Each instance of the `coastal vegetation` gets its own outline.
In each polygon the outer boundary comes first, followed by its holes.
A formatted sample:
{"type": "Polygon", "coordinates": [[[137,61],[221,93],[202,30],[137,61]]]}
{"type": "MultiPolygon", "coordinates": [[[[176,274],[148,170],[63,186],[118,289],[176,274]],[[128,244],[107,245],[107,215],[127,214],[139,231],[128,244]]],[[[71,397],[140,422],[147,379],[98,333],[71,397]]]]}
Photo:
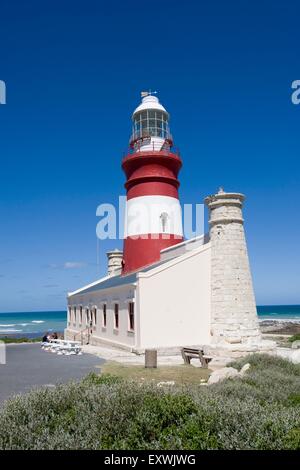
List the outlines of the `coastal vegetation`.
{"type": "Polygon", "coordinates": [[[4,337],[0,337],[0,341],[1,341],[7,344],[24,343],[42,342],[42,338],[40,337],[35,338],[21,337],[17,338],[13,337],[5,336],[4,337]]]}
{"type": "Polygon", "coordinates": [[[107,374],[97,375],[93,373],[80,382],[59,386],[53,389],[43,388],[25,395],[16,397],[5,404],[0,412],[0,449],[9,449],[186,449],[300,449],[300,365],[295,365],[283,359],[264,355],[251,355],[230,365],[240,370],[245,363],[250,363],[250,368],[244,376],[208,386],[192,383],[185,385],[165,385],[159,386],[155,383],[147,383],[107,374]]]}
{"type": "Polygon", "coordinates": [[[292,336],[287,340],[292,343],[295,341],[300,341],[300,334],[296,334],[292,336]]]}
{"type": "Polygon", "coordinates": [[[24,343],[41,342],[43,338],[39,337],[34,338],[22,337],[17,338],[15,337],[9,336],[5,336],[1,337],[0,335],[0,341],[1,341],[7,344],[24,343]]]}

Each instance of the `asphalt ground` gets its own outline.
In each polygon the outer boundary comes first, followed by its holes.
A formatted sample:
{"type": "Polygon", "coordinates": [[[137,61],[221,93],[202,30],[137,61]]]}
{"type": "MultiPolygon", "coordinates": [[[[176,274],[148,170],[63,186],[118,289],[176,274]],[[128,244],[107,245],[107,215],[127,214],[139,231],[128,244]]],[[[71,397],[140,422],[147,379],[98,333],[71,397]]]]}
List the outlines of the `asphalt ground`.
{"type": "Polygon", "coordinates": [[[100,372],[100,366],[106,361],[91,354],[73,355],[68,356],[56,354],[42,350],[40,344],[29,343],[25,344],[10,344],[6,345],[6,364],[0,364],[0,402],[1,404],[7,399],[16,394],[29,392],[32,389],[43,386],[52,387],[60,383],[65,383],[71,380],[79,380],[91,372],[100,372]]]}

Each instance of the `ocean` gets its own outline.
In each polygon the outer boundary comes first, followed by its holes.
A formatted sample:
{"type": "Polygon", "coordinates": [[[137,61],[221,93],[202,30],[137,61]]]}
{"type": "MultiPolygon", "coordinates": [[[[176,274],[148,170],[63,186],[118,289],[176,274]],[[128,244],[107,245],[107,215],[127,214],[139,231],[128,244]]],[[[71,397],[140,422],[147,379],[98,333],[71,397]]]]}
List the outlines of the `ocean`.
{"type": "MultiPolygon", "coordinates": [[[[67,316],[67,311],[43,311],[41,312],[27,312],[5,313],[0,313],[0,336],[33,337],[41,336],[46,332],[62,332],[66,328],[67,316]]],[[[295,322],[300,322],[300,305],[282,305],[278,306],[257,306],[258,315],[260,320],[273,320],[295,322]]]]}
{"type": "Polygon", "coordinates": [[[0,313],[0,336],[6,336],[27,337],[32,338],[41,336],[46,332],[62,332],[66,328],[67,316],[67,311],[43,311],[41,312],[27,312],[5,313],[0,313]]]}
{"type": "Polygon", "coordinates": [[[257,310],[258,314],[260,320],[271,320],[286,321],[293,322],[291,321],[300,322],[300,305],[280,305],[278,306],[257,306],[257,310]]]}

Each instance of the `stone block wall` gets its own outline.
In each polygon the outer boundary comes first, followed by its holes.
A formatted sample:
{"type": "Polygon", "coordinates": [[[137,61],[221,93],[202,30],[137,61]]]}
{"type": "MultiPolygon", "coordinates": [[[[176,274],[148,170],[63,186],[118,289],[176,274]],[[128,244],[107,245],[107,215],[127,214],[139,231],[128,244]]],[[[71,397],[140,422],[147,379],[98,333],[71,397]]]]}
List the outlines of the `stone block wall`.
{"type": "Polygon", "coordinates": [[[242,207],[244,196],[238,193],[226,193],[221,189],[217,194],[206,198],[205,202],[209,209],[210,217],[209,221],[210,227],[211,253],[211,284],[212,290],[211,299],[212,303],[211,320],[211,326],[212,344],[232,344],[258,342],[261,338],[257,316],[256,307],[243,224],[242,207]]]}

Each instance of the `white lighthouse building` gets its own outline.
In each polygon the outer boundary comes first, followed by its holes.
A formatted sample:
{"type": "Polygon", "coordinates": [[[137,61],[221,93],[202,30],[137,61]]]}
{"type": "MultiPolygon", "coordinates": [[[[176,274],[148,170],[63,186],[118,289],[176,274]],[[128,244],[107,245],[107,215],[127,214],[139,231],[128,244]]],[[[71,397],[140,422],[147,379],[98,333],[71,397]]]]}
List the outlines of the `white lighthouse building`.
{"type": "Polygon", "coordinates": [[[180,156],[173,148],[173,140],[169,127],[169,114],[156,97],[148,94],[135,110],[132,117],[133,128],[128,155],[121,162],[126,176],[127,206],[123,254],[119,250],[108,252],[108,276],[68,294],[68,323],[65,336],[71,339],[81,339],[95,345],[109,345],[141,353],[147,348],[165,349],[186,346],[201,346],[212,349],[220,348],[247,351],[256,350],[261,341],[244,231],[242,211],[244,196],[238,193],[227,193],[223,190],[205,199],[210,215],[208,233],[190,240],[184,240],[182,231],[178,173],[182,164],[180,156]],[[143,214],[137,225],[133,216],[137,211],[143,214]]]}

